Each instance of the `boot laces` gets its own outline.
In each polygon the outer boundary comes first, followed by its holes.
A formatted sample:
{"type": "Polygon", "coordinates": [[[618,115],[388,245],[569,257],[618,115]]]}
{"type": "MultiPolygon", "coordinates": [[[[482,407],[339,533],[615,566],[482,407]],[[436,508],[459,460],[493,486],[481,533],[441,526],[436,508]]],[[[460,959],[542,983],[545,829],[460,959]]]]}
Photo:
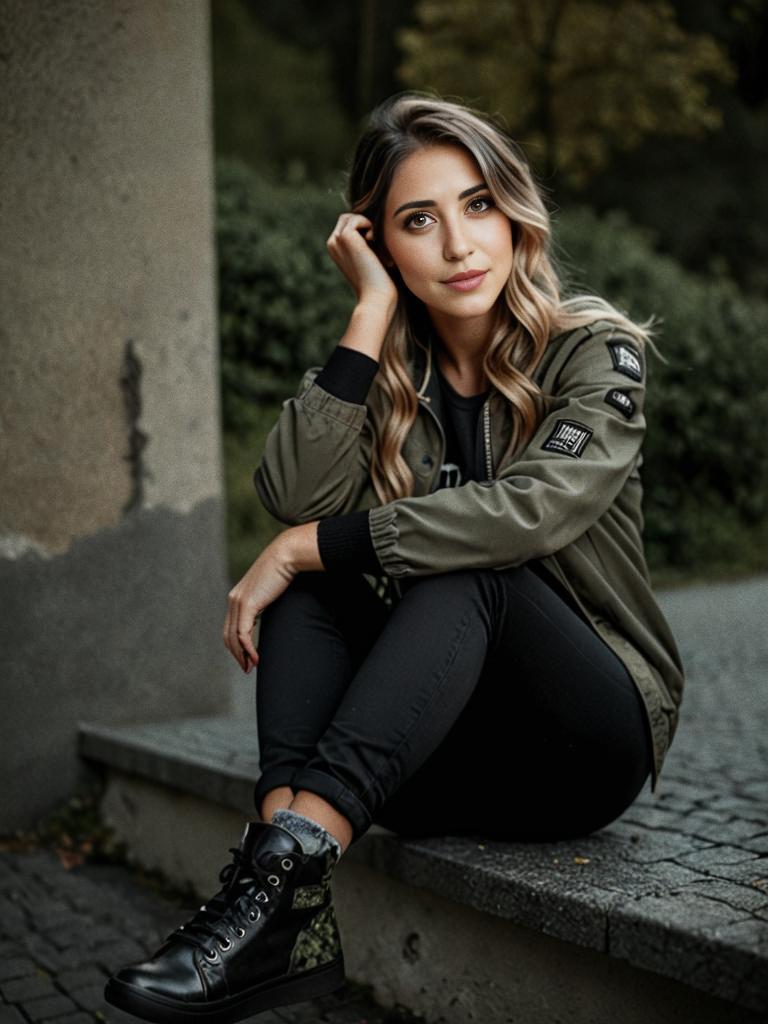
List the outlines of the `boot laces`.
{"type": "Polygon", "coordinates": [[[233,854],[231,862],[224,866],[218,875],[223,886],[191,919],[178,927],[168,938],[181,940],[201,949],[208,961],[216,961],[219,952],[225,952],[246,935],[247,930],[261,917],[261,905],[270,901],[269,890],[281,883],[277,865],[285,872],[293,868],[293,857],[277,853],[264,853],[255,864],[240,848],[230,847],[228,851],[233,854]]]}

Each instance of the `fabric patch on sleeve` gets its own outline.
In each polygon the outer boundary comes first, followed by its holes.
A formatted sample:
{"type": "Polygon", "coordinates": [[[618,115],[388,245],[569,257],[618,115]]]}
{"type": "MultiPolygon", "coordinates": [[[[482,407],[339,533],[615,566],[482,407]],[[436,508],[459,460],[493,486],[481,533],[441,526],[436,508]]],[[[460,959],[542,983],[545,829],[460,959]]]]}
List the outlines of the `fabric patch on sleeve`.
{"type": "Polygon", "coordinates": [[[543,450],[558,452],[574,458],[580,458],[593,433],[590,428],[576,421],[559,419],[556,424],[551,434],[542,445],[543,450]]]}
{"type": "Polygon", "coordinates": [[[641,357],[637,348],[628,342],[622,341],[611,342],[607,343],[611,356],[614,370],[627,376],[636,381],[641,381],[643,373],[641,357]]]}
{"type": "Polygon", "coordinates": [[[636,408],[636,404],[626,391],[614,388],[609,390],[604,397],[604,401],[618,409],[628,420],[632,417],[636,408]]]}

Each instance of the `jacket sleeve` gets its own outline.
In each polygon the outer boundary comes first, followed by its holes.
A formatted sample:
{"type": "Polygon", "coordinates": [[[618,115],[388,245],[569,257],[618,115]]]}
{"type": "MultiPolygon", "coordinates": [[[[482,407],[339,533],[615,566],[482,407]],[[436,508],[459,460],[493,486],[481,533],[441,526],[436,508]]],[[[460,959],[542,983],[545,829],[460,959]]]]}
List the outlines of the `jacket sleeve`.
{"type": "Polygon", "coordinates": [[[395,577],[429,574],[473,567],[507,568],[557,551],[580,536],[607,511],[627,480],[638,458],[644,436],[645,358],[633,338],[615,334],[615,329],[597,332],[579,345],[560,370],[551,391],[553,397],[548,413],[523,451],[492,481],[470,481],[458,487],[441,489],[427,495],[399,499],[368,510],[372,542],[385,574],[395,577]]]}
{"type": "Polygon", "coordinates": [[[339,347],[332,354],[325,367],[311,367],[305,372],[295,396],[283,402],[279,418],[268,434],[260,462],[254,473],[253,482],[261,502],[270,514],[287,525],[296,525],[353,509],[368,479],[373,438],[365,400],[378,368],[377,361],[353,350],[339,347]]]}

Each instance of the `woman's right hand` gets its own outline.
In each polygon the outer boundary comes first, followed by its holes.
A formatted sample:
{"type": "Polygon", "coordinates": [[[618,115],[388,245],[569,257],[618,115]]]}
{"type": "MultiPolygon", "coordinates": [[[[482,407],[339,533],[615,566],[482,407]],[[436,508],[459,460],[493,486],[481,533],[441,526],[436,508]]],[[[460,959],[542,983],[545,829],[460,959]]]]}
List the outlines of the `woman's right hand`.
{"type": "Polygon", "coordinates": [[[329,254],[352,286],[359,304],[382,304],[391,308],[396,305],[398,297],[397,285],[370,244],[373,238],[372,221],[361,214],[346,212],[340,215],[334,228],[326,243],[329,254]]]}

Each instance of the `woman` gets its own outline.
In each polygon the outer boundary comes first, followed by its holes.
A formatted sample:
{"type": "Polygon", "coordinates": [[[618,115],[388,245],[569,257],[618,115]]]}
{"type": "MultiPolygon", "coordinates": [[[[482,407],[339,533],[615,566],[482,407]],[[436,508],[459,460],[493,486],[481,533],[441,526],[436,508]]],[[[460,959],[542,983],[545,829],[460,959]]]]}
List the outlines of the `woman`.
{"type": "Polygon", "coordinates": [[[269,434],[254,484],[265,507],[288,527],[263,551],[230,594],[223,641],[246,673],[257,664],[257,710],[262,772],[254,793],[261,820],[249,823],[216,895],[147,962],[123,970],[106,986],[109,1001],[151,1021],[180,1021],[190,1016],[223,1022],[330,991],[344,981],[343,959],[330,891],[330,873],[344,850],[375,822],[402,835],[475,834],[487,839],[550,840],[589,834],[616,819],[635,799],[650,774],[653,790],[677,724],[684,675],[675,642],[651,592],[642,543],[641,480],[645,360],[651,324],[637,325],[602,299],[584,294],[564,301],[552,261],[548,213],[521,151],[492,120],[469,108],[419,93],[400,93],[376,108],[357,146],[349,181],[349,204],[327,241],[329,253],[353,288],[357,301],[346,332],[324,368],[311,367],[269,434]],[[259,651],[251,635],[260,619],[259,651]]]}

